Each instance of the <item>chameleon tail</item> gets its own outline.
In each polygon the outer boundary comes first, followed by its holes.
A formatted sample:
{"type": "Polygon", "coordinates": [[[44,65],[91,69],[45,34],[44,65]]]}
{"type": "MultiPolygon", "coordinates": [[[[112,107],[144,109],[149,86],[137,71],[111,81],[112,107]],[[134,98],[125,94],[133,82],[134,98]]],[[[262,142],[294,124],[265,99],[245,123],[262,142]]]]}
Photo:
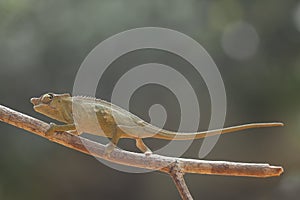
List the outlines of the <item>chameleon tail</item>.
{"type": "Polygon", "coordinates": [[[257,128],[268,127],[283,126],[283,123],[277,122],[273,122],[275,123],[255,123],[242,125],[234,126],[226,128],[213,130],[200,132],[192,133],[178,133],[162,129],[162,130],[152,137],[156,138],[168,140],[190,140],[203,138],[216,135],[221,134],[239,131],[248,129],[257,128]]]}

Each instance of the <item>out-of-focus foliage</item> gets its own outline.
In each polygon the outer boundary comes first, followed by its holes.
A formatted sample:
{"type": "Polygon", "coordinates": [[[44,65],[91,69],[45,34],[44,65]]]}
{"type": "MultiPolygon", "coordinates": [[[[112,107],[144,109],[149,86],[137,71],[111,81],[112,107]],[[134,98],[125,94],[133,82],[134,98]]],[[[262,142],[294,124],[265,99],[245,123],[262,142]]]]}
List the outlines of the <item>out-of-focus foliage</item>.
{"type": "MultiPolygon", "coordinates": [[[[134,0],[123,1],[95,0],[86,1],[74,0],[0,0],[0,103],[50,122],[51,120],[33,112],[28,98],[48,91],[61,92],[71,92],[76,73],[81,63],[86,56],[98,43],[115,34],[135,27],[154,26],[169,28],[185,33],[201,43],[213,58],[220,70],[226,89],[228,103],[226,125],[238,124],[255,121],[282,121],[286,124],[285,128],[254,130],[222,136],[207,159],[258,162],[266,162],[285,166],[285,172],[281,177],[265,179],[188,175],[186,179],[195,199],[298,199],[300,194],[300,160],[298,156],[300,152],[300,26],[300,5],[298,1],[261,0],[245,1],[230,0],[226,1],[134,0]]],[[[170,178],[159,173],[139,174],[127,174],[113,170],[98,162],[93,158],[49,142],[43,139],[2,123],[0,127],[0,200],[40,199],[179,199],[178,194],[170,178]]],[[[202,141],[196,141],[184,156],[189,157],[196,157],[202,141]]],[[[143,100],[131,108],[138,114],[147,118],[147,110],[143,108],[143,100]]],[[[109,98],[109,89],[98,92],[100,97],[109,98]]],[[[163,53],[149,52],[156,58],[162,56],[164,61],[168,60],[163,53]]],[[[166,128],[177,129],[176,121],[171,121],[166,128]]],[[[137,59],[133,56],[125,60],[128,66],[137,59]]],[[[133,142],[125,141],[126,146],[133,151],[133,142]]],[[[164,96],[140,99],[150,101],[164,96]]],[[[175,101],[171,97],[166,96],[171,105],[175,101]]],[[[208,120],[204,113],[200,119],[208,120]]],[[[111,88],[107,82],[106,88],[111,88]]],[[[107,79],[114,79],[113,75],[107,79]]]]}

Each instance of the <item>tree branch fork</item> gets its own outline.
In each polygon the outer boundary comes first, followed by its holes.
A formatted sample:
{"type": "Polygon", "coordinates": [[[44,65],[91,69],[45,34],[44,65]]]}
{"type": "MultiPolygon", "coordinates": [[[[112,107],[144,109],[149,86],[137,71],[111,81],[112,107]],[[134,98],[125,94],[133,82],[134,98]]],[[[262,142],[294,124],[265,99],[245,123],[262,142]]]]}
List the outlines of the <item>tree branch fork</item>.
{"type": "Polygon", "coordinates": [[[172,157],[164,156],[153,154],[150,156],[145,156],[145,154],[131,152],[119,149],[115,149],[108,158],[105,153],[105,145],[103,145],[82,137],[73,135],[67,132],[60,133],[51,138],[46,137],[45,132],[49,129],[50,125],[42,121],[24,114],[11,109],[4,106],[0,105],[0,121],[7,123],[35,134],[67,147],[81,152],[90,155],[115,163],[127,166],[136,167],[151,170],[157,170],[169,174],[173,180],[183,200],[184,199],[193,199],[188,189],[183,177],[185,173],[207,174],[214,175],[240,176],[255,177],[267,177],[278,176],[283,172],[283,168],[280,166],[272,166],[268,164],[256,163],[228,162],[230,161],[214,161],[191,159],[172,157]]]}

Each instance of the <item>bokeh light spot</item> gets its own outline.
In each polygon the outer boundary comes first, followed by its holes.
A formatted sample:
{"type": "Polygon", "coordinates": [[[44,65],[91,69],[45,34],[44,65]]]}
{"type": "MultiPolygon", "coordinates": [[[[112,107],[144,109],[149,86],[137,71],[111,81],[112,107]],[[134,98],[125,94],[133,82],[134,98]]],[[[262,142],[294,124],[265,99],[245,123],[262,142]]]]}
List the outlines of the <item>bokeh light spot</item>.
{"type": "Polygon", "coordinates": [[[247,59],[251,57],[256,53],[259,43],[259,37],[255,29],[252,25],[245,22],[240,21],[232,24],[228,25],[223,33],[221,41],[222,43],[222,47],[225,53],[230,57],[237,60],[243,60],[247,59]]]}
{"type": "Polygon", "coordinates": [[[294,17],[294,23],[297,30],[300,31],[300,4],[299,2],[295,9],[293,19],[294,17]]]}

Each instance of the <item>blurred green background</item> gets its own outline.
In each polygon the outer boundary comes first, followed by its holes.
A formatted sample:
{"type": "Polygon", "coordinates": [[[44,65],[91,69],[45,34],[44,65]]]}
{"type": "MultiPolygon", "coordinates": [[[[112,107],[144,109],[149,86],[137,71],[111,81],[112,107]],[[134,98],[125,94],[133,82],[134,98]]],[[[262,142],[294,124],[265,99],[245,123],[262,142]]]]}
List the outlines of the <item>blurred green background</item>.
{"type": "MultiPolygon", "coordinates": [[[[186,180],[194,199],[298,199],[300,195],[300,132],[300,2],[295,0],[282,1],[264,0],[242,1],[230,0],[226,1],[166,0],[130,0],[126,1],[92,0],[87,1],[73,0],[0,0],[0,103],[17,110],[50,122],[51,120],[34,112],[29,102],[30,98],[49,91],[58,92],[72,92],[74,79],[81,63],[90,51],[99,43],[110,36],[129,29],[147,26],[165,27],[185,33],[202,44],[215,61],[222,75],[227,93],[227,111],[226,126],[250,122],[271,121],[283,121],[286,127],[252,130],[221,136],[217,144],[206,159],[251,162],[265,162],[284,167],[285,173],[279,177],[265,179],[198,175],[186,175],[186,180]]],[[[50,142],[42,138],[0,122],[0,200],[50,199],[180,199],[177,190],[169,177],[158,172],[143,174],[128,174],[111,169],[91,157],[50,142]]],[[[111,82],[126,69],[137,63],[141,64],[146,61],[153,61],[177,65],[181,62],[164,52],[147,50],[141,53],[122,58],[110,70],[97,94],[98,97],[109,100],[112,88],[111,82]]],[[[153,87],[149,98],[148,92],[141,92],[130,107],[131,111],[149,121],[148,112],[149,105],[162,101],[167,106],[168,118],[165,128],[177,130],[179,113],[174,96],[153,87]]],[[[202,83],[195,89],[200,100],[201,118],[199,130],[206,129],[209,117],[209,97],[202,83]]],[[[202,141],[195,141],[183,157],[196,158],[202,141]]],[[[136,151],[133,141],[125,141],[120,145],[127,146],[127,149],[136,151]]],[[[150,141],[149,146],[160,145],[161,141],[150,141]]]]}

